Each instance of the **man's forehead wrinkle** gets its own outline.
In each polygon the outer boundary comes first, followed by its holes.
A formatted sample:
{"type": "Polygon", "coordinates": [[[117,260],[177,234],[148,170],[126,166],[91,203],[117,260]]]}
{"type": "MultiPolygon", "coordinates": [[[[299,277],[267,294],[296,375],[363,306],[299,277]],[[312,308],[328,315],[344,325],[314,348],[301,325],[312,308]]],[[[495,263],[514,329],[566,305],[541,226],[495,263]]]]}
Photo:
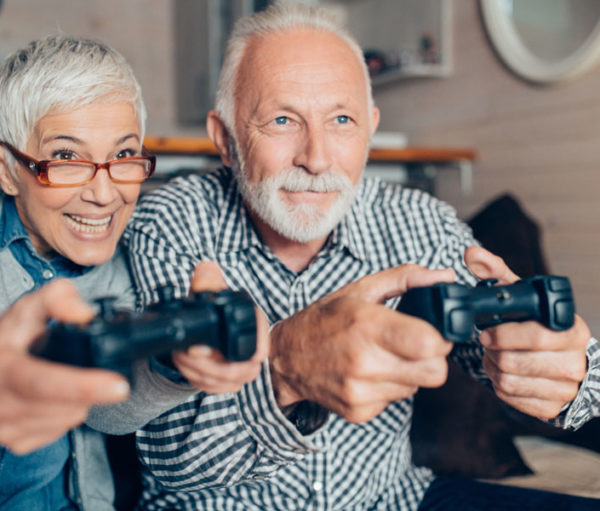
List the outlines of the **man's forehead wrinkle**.
{"type": "MultiPolygon", "coordinates": [[[[331,62],[327,61],[315,67],[305,63],[291,63],[282,68],[268,70],[262,87],[258,88],[255,102],[272,105],[277,102],[282,107],[294,105],[296,96],[294,90],[296,86],[302,85],[304,90],[313,90],[314,94],[309,98],[312,104],[317,105],[325,99],[321,93],[325,87],[331,87],[336,81],[331,72],[331,62]]],[[[344,108],[358,103],[363,97],[356,97],[352,94],[341,92],[346,89],[340,86],[339,93],[345,96],[337,98],[332,108],[344,108]]],[[[339,81],[347,83],[341,74],[339,81]]]]}

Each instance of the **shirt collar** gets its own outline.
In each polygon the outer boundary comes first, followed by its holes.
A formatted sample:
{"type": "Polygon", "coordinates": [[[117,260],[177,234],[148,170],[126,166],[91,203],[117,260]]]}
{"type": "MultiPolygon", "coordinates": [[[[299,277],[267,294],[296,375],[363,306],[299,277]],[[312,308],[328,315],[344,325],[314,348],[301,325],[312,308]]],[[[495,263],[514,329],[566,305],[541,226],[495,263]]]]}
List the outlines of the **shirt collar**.
{"type": "Polygon", "coordinates": [[[37,267],[41,264],[53,268],[56,275],[62,277],[76,277],[85,273],[91,269],[91,267],[84,267],[77,264],[61,255],[54,256],[50,261],[46,261],[35,250],[25,227],[19,216],[14,197],[5,195],[0,202],[0,250],[9,247],[19,262],[32,271],[33,267],[37,267]],[[33,263],[34,259],[41,263],[33,263]]]}
{"type": "Polygon", "coordinates": [[[22,222],[19,218],[14,198],[6,195],[2,199],[2,203],[0,215],[0,249],[4,248],[16,241],[20,239],[28,239],[29,237],[27,232],[22,222]]]}

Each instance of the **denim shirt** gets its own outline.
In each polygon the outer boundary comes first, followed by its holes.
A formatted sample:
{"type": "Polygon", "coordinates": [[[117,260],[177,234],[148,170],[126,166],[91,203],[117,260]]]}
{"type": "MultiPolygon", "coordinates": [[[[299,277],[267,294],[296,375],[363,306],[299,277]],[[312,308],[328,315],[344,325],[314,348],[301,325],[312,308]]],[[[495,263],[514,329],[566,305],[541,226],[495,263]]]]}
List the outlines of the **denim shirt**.
{"type": "MultiPolygon", "coordinates": [[[[68,434],[58,440],[29,454],[20,456],[14,454],[6,448],[0,447],[0,509],[68,509],[71,504],[67,496],[67,487],[64,470],[70,454],[70,444],[68,434]]],[[[28,234],[18,214],[15,202],[12,197],[4,197],[0,217],[0,249],[9,248],[15,258],[22,266],[33,280],[32,290],[41,287],[47,282],[57,277],[77,277],[89,270],[74,263],[61,256],[57,256],[49,261],[40,256],[35,250],[28,234]]]]}
{"type": "Polygon", "coordinates": [[[29,236],[18,214],[14,198],[10,197],[4,197],[0,219],[0,249],[8,247],[16,259],[26,270],[32,278],[35,290],[54,278],[59,277],[70,278],[80,276],[91,268],[83,267],[62,256],[58,255],[48,261],[36,252],[29,236]]]}

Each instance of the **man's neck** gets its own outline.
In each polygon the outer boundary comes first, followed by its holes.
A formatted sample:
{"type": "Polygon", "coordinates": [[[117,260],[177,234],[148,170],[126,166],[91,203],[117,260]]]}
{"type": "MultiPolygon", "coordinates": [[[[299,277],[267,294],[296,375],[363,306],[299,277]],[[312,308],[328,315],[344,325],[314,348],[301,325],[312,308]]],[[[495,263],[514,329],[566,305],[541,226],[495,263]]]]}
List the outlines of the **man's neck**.
{"type": "Polygon", "coordinates": [[[289,240],[283,243],[278,243],[266,242],[273,252],[284,264],[288,268],[296,273],[300,273],[308,266],[318,253],[321,248],[324,244],[327,238],[315,240],[305,243],[293,242],[289,240]]]}
{"type": "Polygon", "coordinates": [[[288,268],[296,273],[303,271],[310,263],[318,253],[326,241],[328,236],[307,242],[297,242],[284,237],[251,212],[250,216],[262,240],[283,263],[288,268]]]}

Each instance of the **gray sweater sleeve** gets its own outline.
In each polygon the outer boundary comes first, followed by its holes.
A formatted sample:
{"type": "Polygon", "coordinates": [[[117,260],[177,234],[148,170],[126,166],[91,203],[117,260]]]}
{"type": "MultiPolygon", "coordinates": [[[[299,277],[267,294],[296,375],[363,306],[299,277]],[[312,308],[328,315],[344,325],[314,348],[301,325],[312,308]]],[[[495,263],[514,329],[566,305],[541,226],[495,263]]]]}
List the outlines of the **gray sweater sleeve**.
{"type": "Polygon", "coordinates": [[[121,435],[133,432],[145,426],[148,422],[180,404],[198,391],[195,387],[175,383],[154,371],[150,367],[147,359],[135,361],[133,369],[133,388],[129,399],[122,403],[115,405],[93,407],[90,412],[86,421],[87,425],[102,432],[115,435],[121,435]]]}

